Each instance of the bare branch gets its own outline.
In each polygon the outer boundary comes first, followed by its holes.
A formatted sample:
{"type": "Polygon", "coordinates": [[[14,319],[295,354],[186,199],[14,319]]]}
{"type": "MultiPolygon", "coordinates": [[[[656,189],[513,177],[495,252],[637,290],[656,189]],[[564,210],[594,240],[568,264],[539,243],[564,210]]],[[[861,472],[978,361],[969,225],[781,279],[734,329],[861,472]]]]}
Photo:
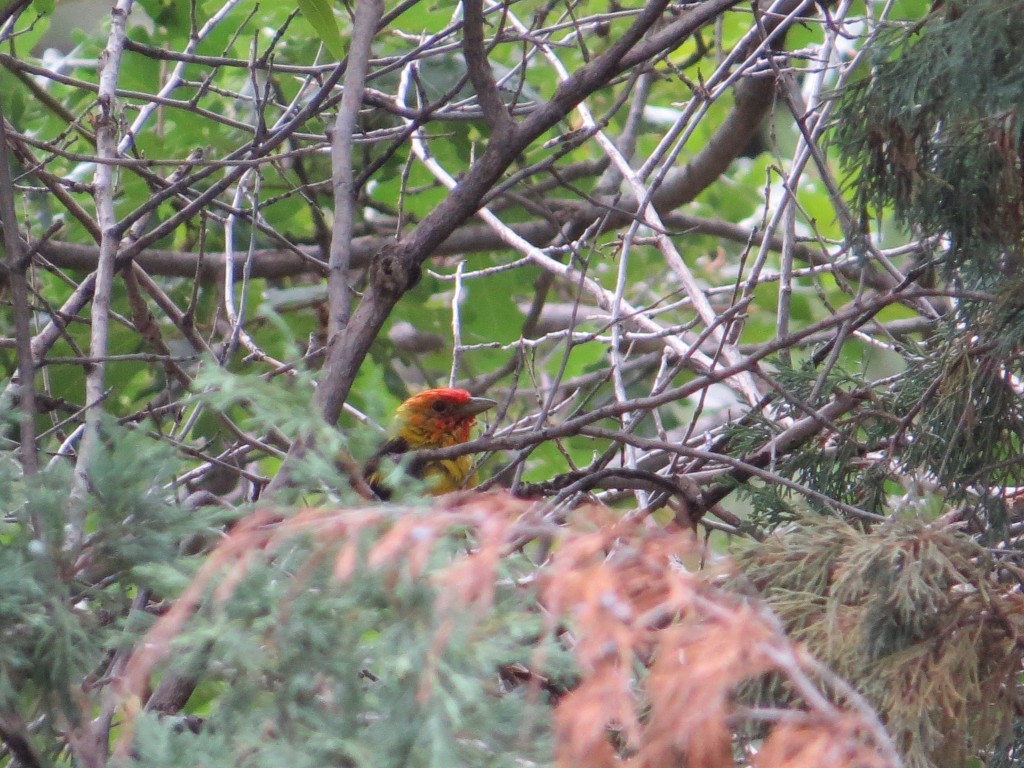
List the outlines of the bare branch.
{"type": "Polygon", "coordinates": [[[334,212],[328,277],[329,311],[328,336],[331,337],[346,327],[350,313],[350,293],[348,277],[351,261],[351,242],[353,234],[355,196],[357,192],[354,186],[352,162],[352,143],[369,65],[372,43],[377,26],[384,9],[382,0],[357,0],[350,47],[344,81],[344,90],[331,138],[332,176],[334,212]]]}
{"type": "Polygon", "coordinates": [[[577,104],[624,68],[623,59],[634,47],[645,52],[640,60],[654,56],[666,47],[674,45],[733,4],[737,0],[711,0],[684,14],[682,20],[673,23],[671,37],[659,36],[663,49],[639,44],[644,35],[658,19],[665,4],[660,0],[647,4],[632,26],[604,53],[587,64],[561,85],[551,99],[520,123],[507,142],[488,144],[486,151],[455,189],[410,235],[378,256],[371,265],[370,286],[358,306],[346,333],[335,337],[328,349],[322,382],[317,392],[317,399],[326,420],[332,423],[336,420],[363,358],[398,299],[417,282],[421,265],[440,244],[463,222],[475,212],[484,193],[524,149],[545,131],[558,123],[577,104]]]}
{"type": "MultiPolygon", "coordinates": [[[[89,470],[98,441],[105,387],[105,365],[101,360],[107,353],[111,295],[116,267],[115,263],[121,239],[114,203],[114,167],[100,162],[96,167],[93,188],[97,214],[96,218],[101,236],[92,307],[90,355],[97,360],[86,373],[86,401],[94,404],[85,414],[85,429],[75,467],[75,482],[68,501],[69,531],[66,545],[74,550],[80,543],[83,532],[85,498],[88,492],[89,470]]],[[[115,92],[119,77],[127,20],[132,8],[132,0],[119,0],[111,11],[111,28],[106,48],[102,53],[98,99],[99,113],[96,118],[97,154],[104,159],[118,157],[117,140],[120,114],[115,92]]]]}
{"type": "Polygon", "coordinates": [[[3,110],[0,103],[0,218],[3,228],[6,257],[2,265],[4,273],[0,282],[0,294],[4,283],[9,287],[14,308],[15,334],[18,358],[17,395],[21,414],[19,451],[22,467],[27,477],[35,474],[38,469],[36,447],[35,360],[32,354],[29,301],[26,274],[28,263],[23,257],[22,244],[19,235],[15,201],[16,197],[12,181],[8,151],[7,125],[3,110]]]}
{"type": "Polygon", "coordinates": [[[506,140],[514,128],[514,122],[502,99],[489,64],[483,29],[484,25],[483,0],[462,0],[464,21],[463,32],[463,50],[469,77],[475,91],[486,121],[492,132],[489,141],[500,142],[506,140]]]}

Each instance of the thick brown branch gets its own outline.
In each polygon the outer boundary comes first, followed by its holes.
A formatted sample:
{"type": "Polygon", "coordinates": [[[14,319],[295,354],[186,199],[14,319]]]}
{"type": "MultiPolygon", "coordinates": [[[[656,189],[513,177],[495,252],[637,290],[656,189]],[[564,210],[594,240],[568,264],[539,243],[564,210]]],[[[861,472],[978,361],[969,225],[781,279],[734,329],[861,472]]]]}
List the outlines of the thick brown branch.
{"type": "MultiPolygon", "coordinates": [[[[490,142],[484,154],[447,198],[406,238],[380,254],[372,264],[370,286],[358,306],[346,333],[336,336],[328,349],[322,384],[317,390],[318,403],[325,419],[331,423],[336,421],[362,361],[391,311],[401,296],[416,283],[421,265],[479,206],[481,199],[522,151],[546,131],[559,123],[576,105],[623,70],[622,59],[659,20],[666,2],[652,2],[647,5],[627,31],[606,52],[583,67],[559,87],[551,99],[518,125],[506,143],[490,142]]],[[[674,23],[675,37],[663,41],[665,46],[674,46],[737,2],[733,0],[708,0],[684,15],[686,23],[674,23]]],[[[660,52],[647,45],[648,55],[653,56],[660,52]]]]}
{"type": "Polygon", "coordinates": [[[496,142],[504,141],[514,127],[514,122],[502,100],[490,67],[483,33],[484,21],[482,0],[462,0],[464,18],[463,37],[463,51],[470,81],[475,91],[486,122],[492,131],[489,141],[496,142]]]}
{"type": "Polygon", "coordinates": [[[345,73],[344,90],[331,138],[334,214],[328,272],[329,315],[328,332],[333,334],[344,328],[349,319],[351,298],[348,280],[351,258],[351,245],[354,222],[354,209],[357,191],[354,184],[352,146],[368,70],[372,44],[376,28],[384,9],[382,0],[357,0],[348,65],[345,73]]]}

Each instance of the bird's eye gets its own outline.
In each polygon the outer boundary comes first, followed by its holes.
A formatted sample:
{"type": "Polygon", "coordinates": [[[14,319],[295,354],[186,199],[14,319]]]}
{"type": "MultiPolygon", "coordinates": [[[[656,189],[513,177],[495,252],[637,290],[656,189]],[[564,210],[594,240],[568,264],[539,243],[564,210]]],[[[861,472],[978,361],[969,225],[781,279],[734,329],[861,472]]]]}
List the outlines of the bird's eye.
{"type": "Polygon", "coordinates": [[[442,413],[446,412],[448,409],[448,403],[442,400],[438,400],[432,404],[432,408],[435,412],[442,413]]]}

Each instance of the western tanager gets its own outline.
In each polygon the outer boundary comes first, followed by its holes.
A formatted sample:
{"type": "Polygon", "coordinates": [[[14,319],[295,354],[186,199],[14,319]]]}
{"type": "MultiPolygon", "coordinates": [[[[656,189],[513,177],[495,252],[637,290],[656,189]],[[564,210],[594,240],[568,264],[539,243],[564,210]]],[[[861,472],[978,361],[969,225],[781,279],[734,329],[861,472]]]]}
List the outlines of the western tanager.
{"type": "MultiPolygon", "coordinates": [[[[381,464],[383,458],[396,464],[401,463],[403,453],[418,450],[447,447],[468,441],[477,415],[497,404],[491,399],[471,396],[469,392],[461,389],[443,387],[426,390],[408,398],[397,408],[391,431],[392,437],[380,447],[367,464],[365,473],[370,486],[381,499],[390,499],[391,489],[385,485],[381,464]]],[[[475,484],[475,476],[471,477],[472,459],[468,454],[450,459],[423,461],[414,458],[404,466],[408,476],[424,479],[435,496],[475,484]]]]}

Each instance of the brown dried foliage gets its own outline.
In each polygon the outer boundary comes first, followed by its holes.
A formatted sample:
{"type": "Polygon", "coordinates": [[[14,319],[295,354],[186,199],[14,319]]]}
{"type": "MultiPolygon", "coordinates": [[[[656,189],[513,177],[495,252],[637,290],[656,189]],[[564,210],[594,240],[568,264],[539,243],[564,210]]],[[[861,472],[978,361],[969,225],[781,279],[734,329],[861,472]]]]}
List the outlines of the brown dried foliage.
{"type": "MultiPolygon", "coordinates": [[[[702,552],[691,535],[616,517],[605,508],[580,509],[565,528],[546,527],[529,504],[502,494],[471,494],[440,499],[432,510],[395,516],[395,510],[378,507],[340,510],[304,509],[286,520],[262,510],[234,528],[212,551],[194,581],[138,647],[117,687],[125,720],[118,754],[126,755],[150,674],[167,654],[174,639],[208,593],[217,601],[227,600],[256,557],[274,557],[276,548],[302,534],[315,540],[311,560],[334,559],[333,575],[342,582],[369,568],[391,585],[401,578],[428,579],[438,587],[439,630],[432,643],[438,657],[445,648],[454,612],[486,613],[493,605],[501,559],[519,555],[524,541],[544,530],[553,540],[553,556],[537,571],[537,610],[544,613],[548,630],[571,650],[579,668],[579,683],[554,704],[555,759],[560,766],[690,766],[698,768],[751,764],[761,768],[815,766],[887,766],[900,764],[886,733],[873,713],[846,686],[836,684],[806,652],[789,641],[765,606],[729,592],[721,586],[728,564],[702,567],[702,552]],[[797,694],[788,709],[758,710],[739,703],[734,693],[741,683],[770,673],[783,677],[797,694]],[[455,531],[466,534],[466,550],[441,569],[428,570],[436,542],[455,531]],[[364,559],[356,543],[367,530],[378,536],[364,559]]],[[[519,677],[531,686],[544,679],[543,655],[538,649],[532,669],[519,677]]],[[[302,587],[304,568],[296,577],[296,591],[302,587]]]]}

